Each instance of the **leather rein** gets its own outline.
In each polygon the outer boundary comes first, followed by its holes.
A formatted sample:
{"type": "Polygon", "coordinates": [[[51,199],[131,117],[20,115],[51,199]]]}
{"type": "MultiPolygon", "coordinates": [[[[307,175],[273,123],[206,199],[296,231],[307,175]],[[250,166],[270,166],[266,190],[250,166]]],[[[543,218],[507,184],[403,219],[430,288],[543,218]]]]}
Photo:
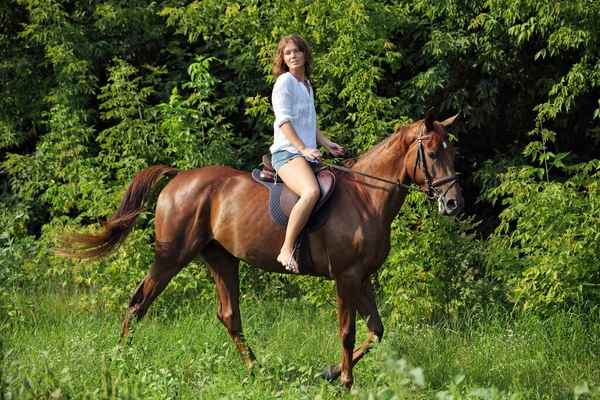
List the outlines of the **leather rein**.
{"type": "Polygon", "coordinates": [[[420,164],[424,171],[424,179],[428,189],[424,189],[418,186],[404,184],[399,181],[393,181],[337,165],[323,162],[324,165],[346,172],[356,174],[387,183],[399,187],[420,192],[425,193],[430,200],[437,200],[440,198],[444,197],[451,187],[458,181],[458,177],[454,175],[435,180],[432,180],[427,169],[426,160],[423,147],[423,140],[427,140],[431,137],[428,135],[423,135],[425,124],[424,122],[419,132],[415,161],[413,171],[413,180],[416,175],[416,171],[420,164]],[[447,183],[451,183],[442,193],[435,188],[447,183]]]}

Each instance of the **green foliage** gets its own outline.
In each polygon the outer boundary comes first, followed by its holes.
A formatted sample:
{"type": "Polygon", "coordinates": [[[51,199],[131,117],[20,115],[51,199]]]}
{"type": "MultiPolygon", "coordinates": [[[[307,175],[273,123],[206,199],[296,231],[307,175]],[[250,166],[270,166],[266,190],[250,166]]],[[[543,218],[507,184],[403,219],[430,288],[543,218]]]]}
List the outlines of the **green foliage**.
{"type": "Polygon", "coordinates": [[[377,381],[390,381],[389,386],[378,387],[381,382],[377,382],[377,391],[370,391],[353,389],[352,394],[359,399],[364,398],[370,399],[377,398],[389,399],[394,398],[411,399],[421,397],[415,394],[418,388],[425,385],[425,381],[422,368],[411,368],[406,359],[401,358],[395,353],[391,353],[386,361],[386,372],[381,374],[377,381]]]}
{"type": "Polygon", "coordinates": [[[102,150],[98,156],[98,161],[102,164],[118,170],[117,178],[121,181],[132,178],[140,171],[149,165],[155,164],[160,160],[162,153],[161,138],[151,118],[146,99],[154,93],[154,88],[150,86],[142,86],[144,77],[134,76],[138,71],[124,60],[114,59],[115,65],[108,69],[109,76],[107,85],[102,87],[98,99],[103,101],[98,108],[106,111],[101,114],[102,119],[115,122],[115,124],[99,133],[96,139],[102,150]]]}
{"type": "Polygon", "coordinates": [[[545,311],[582,301],[598,302],[600,277],[596,268],[600,222],[600,205],[598,198],[600,163],[595,161],[566,168],[562,165],[562,155],[556,155],[552,164],[573,175],[562,183],[544,181],[544,169],[528,166],[509,167],[506,172],[500,175],[501,183],[489,191],[489,197],[502,197],[505,208],[500,215],[500,224],[490,242],[490,248],[487,260],[489,272],[508,287],[507,295],[524,308],[545,311]]]}
{"type": "MultiPolygon", "coordinates": [[[[566,75],[557,77],[549,93],[549,100],[535,108],[539,111],[537,119],[542,121],[555,119],[560,112],[571,112],[576,100],[600,84],[599,76],[598,51],[596,44],[600,35],[600,30],[595,22],[600,15],[600,7],[591,0],[571,2],[552,1],[548,2],[507,0],[489,1],[491,12],[480,15],[480,21],[487,20],[505,24],[508,28],[508,34],[516,40],[517,46],[528,42],[539,41],[540,45],[534,59],[552,58],[558,60],[566,54],[575,54],[578,61],[572,64],[566,75]]],[[[598,108],[594,112],[594,117],[598,116],[598,108]]]]}
{"type": "MultiPolygon", "coordinates": [[[[278,2],[273,0],[162,2],[129,1],[79,2],[68,0],[12,0],[0,7],[0,296],[7,296],[12,287],[43,284],[94,289],[82,296],[82,308],[118,307],[152,261],[152,203],[124,248],[114,258],[96,263],[68,261],[54,257],[49,249],[65,229],[93,231],[95,224],[111,216],[132,177],[149,164],[167,164],[183,170],[217,163],[248,170],[256,166],[272,140],[273,117],[269,99],[272,88],[271,61],[279,38],[294,31],[305,36],[311,45],[316,66],[312,79],[320,129],[355,155],[387,136],[397,125],[420,119],[433,104],[443,117],[462,108],[465,118],[453,131],[461,140],[457,165],[470,217],[457,221],[442,221],[423,199],[411,196],[393,227],[391,257],[375,282],[393,318],[415,317],[455,311],[481,301],[509,299],[537,310],[548,310],[578,301],[597,300],[597,275],[593,273],[598,209],[596,194],[600,68],[598,48],[600,9],[595,1],[494,0],[390,1],[359,0],[278,2]],[[499,223],[491,238],[483,240],[473,232],[499,223]],[[528,166],[522,157],[543,164],[545,169],[528,166]]],[[[246,292],[276,296],[302,296],[320,307],[333,303],[332,282],[275,277],[244,268],[242,274],[246,292]]],[[[185,293],[213,292],[205,268],[195,263],[173,283],[185,293]]]]}
{"type": "Polygon", "coordinates": [[[338,139],[355,151],[364,151],[392,132],[403,107],[395,108],[400,99],[396,95],[390,97],[379,95],[378,90],[385,81],[386,70],[397,71],[402,54],[390,40],[392,35],[404,21],[407,10],[403,5],[390,5],[369,1],[362,2],[338,1],[339,2],[314,3],[306,8],[306,25],[314,26],[307,38],[315,47],[317,70],[314,79],[318,83],[317,100],[322,109],[321,118],[326,125],[341,124],[346,132],[338,139]]]}
{"type": "MultiPolygon", "coordinates": [[[[429,399],[517,398],[521,399],[598,397],[599,385],[597,343],[600,338],[598,307],[574,309],[543,319],[529,312],[509,312],[501,308],[483,308],[433,324],[389,324],[385,337],[355,368],[355,384],[351,392],[338,383],[326,383],[318,376],[326,364],[339,362],[341,355],[336,320],[307,303],[294,299],[262,301],[242,300],[245,333],[261,365],[250,374],[225,330],[214,314],[216,305],[201,300],[175,306],[163,302],[161,314],[151,313],[136,328],[132,343],[124,347],[116,345],[123,313],[110,310],[94,313],[80,310],[76,305],[80,296],[61,290],[49,292],[17,291],[11,294],[14,314],[8,319],[19,320],[0,341],[0,394],[5,398],[124,398],[168,398],[177,392],[177,398],[236,398],[253,399],[272,398],[297,399],[334,398],[387,399],[398,398],[429,399]]],[[[362,326],[356,340],[364,338],[368,331],[362,326]]]]}
{"type": "Polygon", "coordinates": [[[383,292],[386,309],[390,310],[392,319],[406,320],[425,319],[469,308],[476,304],[490,300],[491,284],[484,279],[483,255],[483,244],[476,240],[473,231],[477,224],[470,218],[458,220],[439,217],[435,204],[429,202],[419,193],[408,195],[406,203],[392,226],[392,250],[384,266],[377,275],[377,282],[383,292]]]}
{"type": "Polygon", "coordinates": [[[215,58],[203,58],[199,57],[196,63],[192,63],[188,69],[191,80],[182,86],[191,92],[186,100],[180,95],[178,89],[174,88],[169,102],[157,105],[161,134],[165,139],[164,146],[171,159],[170,164],[181,169],[188,169],[216,164],[233,166],[238,162],[234,148],[242,145],[242,141],[231,132],[231,124],[227,123],[224,115],[227,111],[229,99],[215,99],[214,88],[220,81],[212,76],[209,72],[209,65],[215,58]]]}

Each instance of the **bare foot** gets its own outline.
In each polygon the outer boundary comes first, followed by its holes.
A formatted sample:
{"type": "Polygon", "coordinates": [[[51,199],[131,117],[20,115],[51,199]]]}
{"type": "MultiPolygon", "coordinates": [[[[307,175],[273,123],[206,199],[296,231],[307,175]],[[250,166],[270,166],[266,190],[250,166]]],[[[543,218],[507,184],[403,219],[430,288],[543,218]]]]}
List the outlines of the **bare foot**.
{"type": "Polygon", "coordinates": [[[298,264],[293,256],[295,250],[288,250],[282,249],[278,257],[277,256],[277,261],[281,263],[287,270],[297,274],[299,270],[298,264]]]}

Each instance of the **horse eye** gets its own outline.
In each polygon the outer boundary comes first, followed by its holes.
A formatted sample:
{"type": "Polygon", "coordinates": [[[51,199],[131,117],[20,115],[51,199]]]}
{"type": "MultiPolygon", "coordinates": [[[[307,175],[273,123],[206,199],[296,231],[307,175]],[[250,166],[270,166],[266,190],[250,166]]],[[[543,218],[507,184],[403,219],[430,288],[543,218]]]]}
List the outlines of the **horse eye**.
{"type": "Polygon", "coordinates": [[[431,159],[435,159],[436,157],[436,156],[435,152],[429,152],[427,153],[428,155],[431,159]]]}

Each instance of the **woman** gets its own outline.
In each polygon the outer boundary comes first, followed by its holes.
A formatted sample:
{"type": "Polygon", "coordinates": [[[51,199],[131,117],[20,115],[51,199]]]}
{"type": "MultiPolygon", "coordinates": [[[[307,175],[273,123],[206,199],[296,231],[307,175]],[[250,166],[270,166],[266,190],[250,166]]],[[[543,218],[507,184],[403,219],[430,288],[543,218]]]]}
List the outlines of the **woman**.
{"type": "Polygon", "coordinates": [[[314,104],[314,93],[308,79],[312,71],[312,55],[304,38],[296,34],[292,34],[283,38],[279,43],[273,64],[273,75],[277,79],[273,89],[272,102],[275,114],[274,133],[274,143],[270,148],[273,166],[286,185],[299,196],[299,200],[293,208],[290,215],[284,242],[277,260],[289,270],[298,273],[298,265],[294,258],[294,245],[297,237],[306,223],[319,196],[320,190],[310,163],[316,163],[323,156],[317,148],[317,142],[335,156],[344,155],[344,148],[326,138],[316,125],[316,114],[314,104]]]}

